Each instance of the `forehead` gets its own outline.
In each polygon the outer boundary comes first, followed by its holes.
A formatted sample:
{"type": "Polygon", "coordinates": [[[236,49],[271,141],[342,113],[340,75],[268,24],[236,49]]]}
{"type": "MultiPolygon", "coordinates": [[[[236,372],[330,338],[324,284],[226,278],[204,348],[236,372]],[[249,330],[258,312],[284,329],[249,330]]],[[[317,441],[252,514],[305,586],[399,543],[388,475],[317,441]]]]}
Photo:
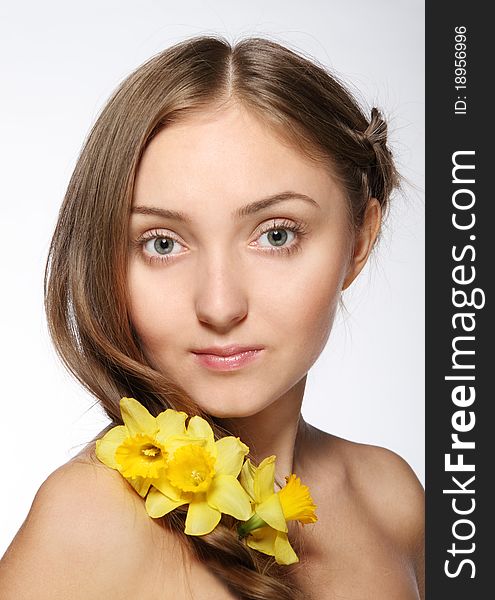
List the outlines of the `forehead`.
{"type": "Polygon", "coordinates": [[[145,150],[137,173],[133,205],[152,204],[165,204],[168,208],[181,209],[187,205],[189,211],[206,206],[232,211],[247,202],[289,190],[314,198],[323,210],[333,204],[344,202],[341,188],[327,167],[317,165],[278,135],[260,119],[239,105],[233,105],[218,111],[211,111],[168,126],[160,131],[152,140],[145,150]]]}

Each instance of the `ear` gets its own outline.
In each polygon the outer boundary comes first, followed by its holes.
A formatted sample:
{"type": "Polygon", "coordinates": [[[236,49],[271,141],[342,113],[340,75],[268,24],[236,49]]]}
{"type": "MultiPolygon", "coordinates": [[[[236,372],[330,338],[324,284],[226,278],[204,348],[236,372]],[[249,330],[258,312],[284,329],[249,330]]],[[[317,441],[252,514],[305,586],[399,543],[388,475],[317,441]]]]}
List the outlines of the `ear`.
{"type": "Polygon", "coordinates": [[[375,198],[371,198],[366,208],[362,225],[357,233],[353,250],[353,254],[350,260],[347,273],[342,286],[343,291],[350,285],[360,272],[366,263],[378,235],[380,229],[382,216],[381,207],[379,201],[375,198]]]}

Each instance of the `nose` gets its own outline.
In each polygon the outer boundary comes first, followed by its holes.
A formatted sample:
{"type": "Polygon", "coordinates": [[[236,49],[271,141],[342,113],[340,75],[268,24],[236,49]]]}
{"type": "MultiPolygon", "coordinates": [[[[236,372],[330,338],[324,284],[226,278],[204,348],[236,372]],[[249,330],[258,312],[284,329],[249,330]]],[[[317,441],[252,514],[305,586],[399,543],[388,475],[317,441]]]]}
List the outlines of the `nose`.
{"type": "Polygon", "coordinates": [[[196,282],[196,296],[195,307],[197,316],[200,322],[206,324],[220,332],[225,332],[244,319],[248,310],[248,300],[246,292],[246,282],[242,272],[242,268],[233,256],[220,253],[214,257],[210,256],[206,263],[199,264],[199,272],[196,282]]]}

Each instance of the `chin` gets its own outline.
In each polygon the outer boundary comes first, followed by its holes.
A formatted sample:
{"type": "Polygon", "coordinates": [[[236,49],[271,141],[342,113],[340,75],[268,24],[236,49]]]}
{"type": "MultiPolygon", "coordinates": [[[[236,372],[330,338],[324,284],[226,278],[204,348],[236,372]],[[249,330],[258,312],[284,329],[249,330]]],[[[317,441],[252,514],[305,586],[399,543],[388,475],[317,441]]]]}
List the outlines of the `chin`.
{"type": "Polygon", "coordinates": [[[199,407],[210,416],[222,419],[229,419],[249,417],[259,413],[265,408],[265,404],[255,405],[251,403],[248,405],[236,406],[231,403],[222,405],[220,406],[209,403],[195,402],[199,407]]]}

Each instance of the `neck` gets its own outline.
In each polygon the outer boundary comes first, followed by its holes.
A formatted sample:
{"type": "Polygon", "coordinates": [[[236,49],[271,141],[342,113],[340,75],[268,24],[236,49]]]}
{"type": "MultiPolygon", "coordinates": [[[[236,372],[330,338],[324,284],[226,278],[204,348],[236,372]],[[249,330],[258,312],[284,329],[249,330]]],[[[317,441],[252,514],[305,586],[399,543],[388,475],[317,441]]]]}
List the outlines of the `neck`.
{"type": "Polygon", "coordinates": [[[308,427],[301,414],[301,407],[306,381],[306,376],[279,399],[262,411],[252,416],[221,420],[221,425],[249,446],[251,455],[257,466],[267,456],[276,455],[275,472],[275,478],[281,487],[285,484],[285,477],[294,472],[298,462],[298,456],[303,437],[308,427]]]}

